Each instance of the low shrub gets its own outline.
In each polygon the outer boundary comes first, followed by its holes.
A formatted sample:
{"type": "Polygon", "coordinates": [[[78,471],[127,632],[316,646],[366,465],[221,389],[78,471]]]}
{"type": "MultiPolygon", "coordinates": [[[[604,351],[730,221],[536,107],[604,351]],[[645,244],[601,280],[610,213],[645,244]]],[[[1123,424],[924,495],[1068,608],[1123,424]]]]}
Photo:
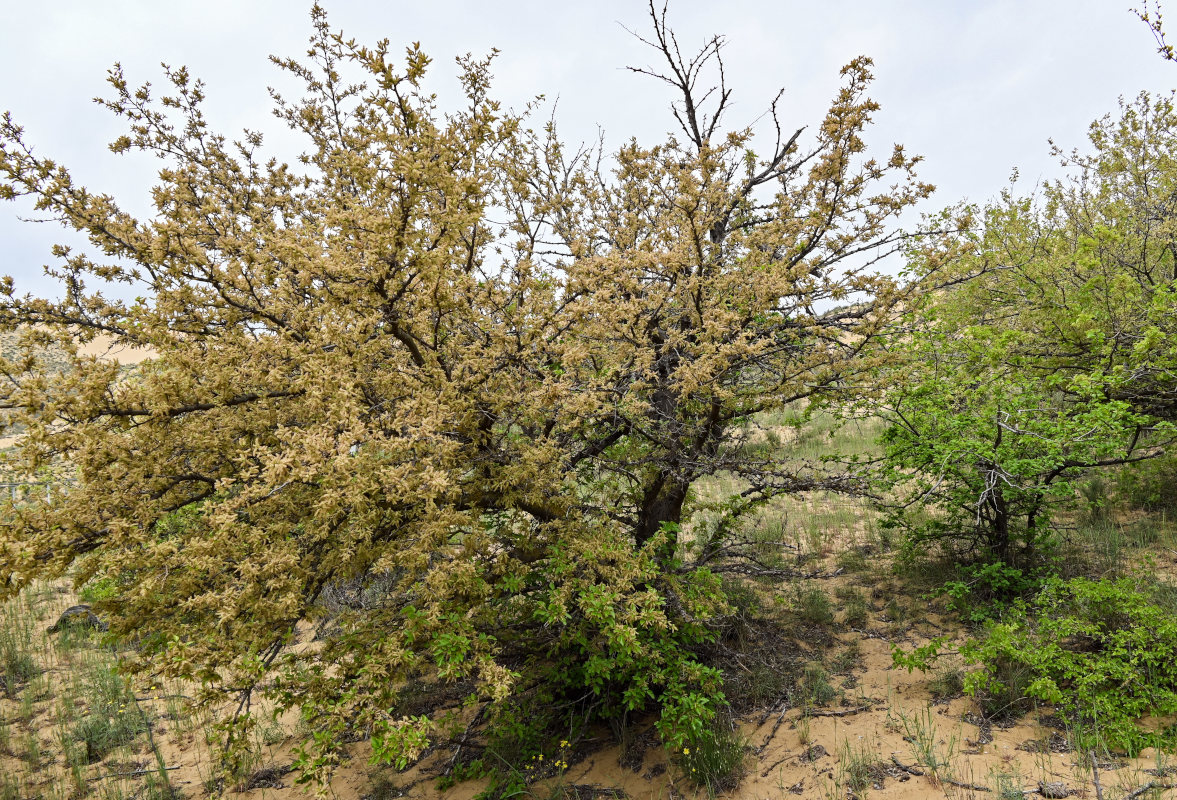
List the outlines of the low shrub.
{"type": "Polygon", "coordinates": [[[1072,717],[1097,729],[1111,746],[1134,754],[1147,746],[1166,747],[1177,743],[1177,730],[1172,726],[1156,731],[1141,724],[1141,718],[1150,714],[1162,718],[1177,714],[1177,621],[1169,610],[1154,602],[1155,592],[1148,592],[1128,577],[1113,581],[1076,578],[1068,581],[1047,579],[1042,590],[1028,603],[1019,603],[999,622],[990,622],[983,637],[969,643],[961,650],[969,662],[981,666],[965,678],[966,689],[987,699],[990,705],[1018,703],[1023,698],[1035,699],[1059,706],[1072,717]]]}

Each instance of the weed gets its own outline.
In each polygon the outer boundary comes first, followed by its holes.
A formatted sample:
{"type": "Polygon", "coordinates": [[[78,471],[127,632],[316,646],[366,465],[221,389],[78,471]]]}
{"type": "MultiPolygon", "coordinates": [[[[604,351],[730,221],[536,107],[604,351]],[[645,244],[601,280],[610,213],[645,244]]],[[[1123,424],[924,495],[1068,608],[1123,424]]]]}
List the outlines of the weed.
{"type": "Polygon", "coordinates": [[[73,727],[73,737],[83,743],[88,763],[92,763],[100,760],[117,748],[129,744],[145,731],[145,720],[136,708],[134,698],[113,666],[100,665],[93,670],[86,688],[89,696],[89,714],[73,727]]]}
{"type": "Polygon", "coordinates": [[[797,603],[797,613],[804,622],[815,625],[826,625],[834,622],[834,610],[832,602],[826,593],[816,586],[805,590],[798,590],[797,603]]]}
{"type": "Polygon", "coordinates": [[[859,798],[865,797],[868,789],[879,781],[885,774],[868,745],[855,748],[850,742],[844,742],[837,764],[839,775],[835,782],[845,787],[850,793],[859,798]]]}
{"type": "Polygon", "coordinates": [[[393,800],[402,796],[403,792],[388,772],[380,772],[371,782],[367,793],[364,797],[368,800],[393,800]]]}
{"type": "Polygon", "coordinates": [[[829,704],[838,696],[838,691],[829,683],[829,676],[826,670],[820,662],[813,661],[807,663],[803,668],[799,687],[801,691],[802,704],[806,706],[823,706],[829,704]]]}
{"type": "Polygon", "coordinates": [[[35,710],[36,694],[27,688],[21,695],[20,704],[17,713],[17,718],[26,725],[30,723],[35,715],[35,710]]]}
{"type": "Polygon", "coordinates": [[[1111,503],[1109,494],[1110,486],[1103,476],[1096,474],[1079,485],[1079,492],[1084,501],[1088,517],[1095,522],[1107,519],[1111,503]]]}
{"type": "Polygon", "coordinates": [[[847,674],[857,666],[861,660],[861,649],[858,640],[853,640],[832,659],[830,666],[833,673],[838,674],[847,674]]]}
{"type": "Polygon", "coordinates": [[[146,775],[143,790],[143,800],[178,800],[178,795],[168,780],[165,772],[153,772],[146,775]]]}
{"type": "Polygon", "coordinates": [[[15,698],[18,687],[40,674],[40,670],[30,651],[32,647],[31,637],[24,631],[5,628],[0,631],[0,690],[9,698],[15,698]]]}
{"type": "Polygon", "coordinates": [[[867,567],[866,555],[861,547],[854,547],[843,552],[839,555],[836,561],[837,565],[843,570],[848,573],[852,573],[864,571],[867,567]]]}
{"type": "Polygon", "coordinates": [[[963,668],[958,665],[950,665],[938,669],[929,682],[928,689],[934,699],[939,700],[952,699],[961,696],[964,692],[965,673],[963,668]]]}
{"type": "Polygon", "coordinates": [[[24,800],[26,795],[21,784],[14,775],[0,774],[0,800],[24,800]]]}
{"type": "Polygon", "coordinates": [[[763,708],[773,705],[794,689],[796,677],[792,670],[780,664],[766,663],[759,659],[751,659],[742,670],[732,669],[725,677],[725,694],[730,705],[740,711],[763,708]]]}
{"type": "Polygon", "coordinates": [[[24,751],[22,755],[23,759],[28,763],[30,770],[36,771],[41,768],[42,754],[41,744],[39,738],[32,732],[28,732],[24,739],[24,751]]]}
{"type": "Polygon", "coordinates": [[[701,788],[705,789],[710,797],[736,787],[744,773],[745,743],[730,719],[720,720],[701,736],[691,739],[675,758],[685,777],[701,788]]]}
{"type": "Polygon", "coordinates": [[[993,770],[988,781],[993,790],[995,800],[1023,800],[1025,793],[1022,788],[1022,780],[1020,774],[1016,772],[1007,772],[1003,770],[993,770]]]}
{"type": "Polygon", "coordinates": [[[810,717],[803,711],[796,724],[799,741],[802,746],[808,746],[811,742],[810,717]]]}
{"type": "Polygon", "coordinates": [[[958,736],[954,734],[948,738],[942,752],[938,740],[938,732],[929,706],[909,716],[901,711],[897,712],[905,733],[905,738],[910,742],[914,758],[937,777],[950,775],[950,764],[956,750],[958,736]]]}
{"type": "Polygon", "coordinates": [[[848,626],[860,626],[866,621],[869,609],[865,595],[858,589],[853,587],[840,587],[836,593],[842,604],[844,615],[844,624],[848,626]]]}

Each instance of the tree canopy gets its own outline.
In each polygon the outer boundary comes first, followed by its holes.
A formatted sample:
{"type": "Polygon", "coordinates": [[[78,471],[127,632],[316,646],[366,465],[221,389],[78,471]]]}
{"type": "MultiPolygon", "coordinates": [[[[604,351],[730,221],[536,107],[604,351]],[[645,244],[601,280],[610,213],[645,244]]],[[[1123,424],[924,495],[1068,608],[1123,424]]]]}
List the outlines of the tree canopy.
{"type": "Polygon", "coordinates": [[[9,593],[42,576],[109,581],[111,634],[136,639],[135,668],[200,681],[208,704],[238,697],[243,712],[260,686],[319,730],[300,761],[310,778],[327,775],[338,743],[355,732],[372,738],[378,758],[403,764],[420,754],[436,723],[398,711],[398,692],[409,677],[469,682],[473,700],[500,701],[530,693],[577,700],[597,716],[657,707],[668,743],[699,732],[723,699],[718,674],[691,655],[726,609],[717,574],[756,567],[734,524],[742,513],[784,492],[859,486],[858,476],[757,458],[734,446],[753,414],[843,391],[891,356],[871,346],[907,291],[876,266],[906,243],[897,217],[930,191],[902,146],[873,159],[861,138],[878,107],[867,95],[872,62],[854,59],[825,116],[810,129],[785,127],[771,106],[775,135],[756,147],[750,130],[724,127],[729,100],[717,37],[690,58],[682,54],[663,12],[650,7],[652,66],[636,69],[670,85],[677,132],[653,147],[630,141],[614,153],[562,143],[553,124],[538,126],[491,98],[491,58],[458,58],[464,102],[444,113],[425,83],[430,60],[415,44],[396,60],[388,40],[366,47],[333,31],[317,6],[308,61],[275,59],[306,86],[297,100],[275,96],[276,116],[305,137],[307,150],[297,165],[265,158],[261,134],[218,135],[200,110],[205,88],[182,68],[167,68],[168,94],[133,86],[116,66],[105,106],[128,123],[113,151],[152,153],[162,161],[150,218],[135,219],[113,198],[76,184],[65,167],[37,153],[10,115],[0,124],[0,194],[32,197],[40,211],[89,237],[91,250],[54,249],[64,300],[2,294],[0,328],[20,334],[20,353],[3,361],[5,424],[25,430],[11,465],[29,473],[67,462],[73,486],[44,502],[8,506],[0,519],[0,586],[9,593]],[[288,647],[327,590],[345,599],[339,628],[318,647],[288,647]],[[739,478],[739,491],[710,508],[721,521],[704,531],[691,523],[703,506],[691,488],[720,471],[739,478]],[[130,375],[80,349],[98,335],[155,354],[130,375]],[[135,288],[136,301],[114,300],[91,288],[97,278],[135,288]],[[65,369],[47,367],[47,346],[67,354],[65,369]]]}
{"type": "Polygon", "coordinates": [[[1177,118],[1171,98],[1143,95],[1090,126],[1090,153],[1055,151],[1071,174],[1024,198],[1011,189],[978,214],[978,224],[953,241],[949,258],[967,279],[948,291],[926,294],[912,311],[913,332],[896,345],[907,356],[882,411],[892,424],[884,439],[890,468],[888,487],[904,486],[909,506],[898,515],[921,541],[928,537],[968,544],[976,556],[1004,561],[1041,557],[1059,510],[1075,502],[1077,481],[1094,470],[1162,455],[1177,433],[1177,231],[1175,227],[1177,118]]]}

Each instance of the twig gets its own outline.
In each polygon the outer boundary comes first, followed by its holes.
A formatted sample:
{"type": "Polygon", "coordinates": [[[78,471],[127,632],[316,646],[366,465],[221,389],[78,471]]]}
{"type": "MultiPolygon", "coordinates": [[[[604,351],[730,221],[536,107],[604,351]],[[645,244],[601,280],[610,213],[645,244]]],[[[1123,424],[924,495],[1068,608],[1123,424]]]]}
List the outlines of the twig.
{"type": "Polygon", "coordinates": [[[908,766],[903,764],[894,753],[891,756],[891,761],[896,767],[905,772],[912,775],[919,776],[925,775],[925,772],[916,765],[908,766]]]}
{"type": "Polygon", "coordinates": [[[115,777],[133,777],[156,773],[160,771],[170,771],[180,769],[180,766],[158,767],[137,770],[129,772],[111,773],[97,777],[95,780],[102,780],[115,777]]]}
{"type": "Polygon", "coordinates": [[[990,787],[958,781],[950,778],[940,776],[936,776],[939,781],[956,787],[974,791],[987,792],[991,791],[990,787]]]}
{"type": "Polygon", "coordinates": [[[1097,757],[1093,748],[1089,753],[1091,761],[1091,766],[1093,774],[1093,782],[1096,794],[1097,800],[1104,800],[1103,790],[1101,785],[1097,757]]]}
{"type": "Polygon", "coordinates": [[[765,769],[761,773],[761,777],[767,777],[773,769],[783,763],[788,759],[788,755],[778,760],[765,769]]]}
{"type": "Polygon", "coordinates": [[[482,705],[466,727],[457,743],[454,753],[449,762],[448,771],[451,773],[456,766],[458,759],[463,748],[467,743],[472,729],[477,725],[486,710],[487,706],[482,705]]]}
{"type": "Polygon", "coordinates": [[[853,715],[869,710],[873,707],[870,703],[862,706],[847,709],[826,711],[820,710],[812,710],[807,712],[809,716],[842,717],[853,715]]]}
{"type": "Polygon", "coordinates": [[[776,734],[783,722],[786,713],[789,709],[788,703],[784,702],[778,717],[771,730],[762,743],[759,749],[762,753],[776,734]]]}
{"type": "Polygon", "coordinates": [[[180,698],[190,700],[190,696],[183,694],[168,694],[164,695],[135,696],[135,701],[143,701],[160,700],[172,698],[180,698]]]}
{"type": "Polygon", "coordinates": [[[1149,791],[1155,788],[1171,789],[1174,788],[1174,784],[1168,784],[1153,780],[1142,786],[1130,792],[1124,796],[1123,800],[1134,800],[1149,791]]]}

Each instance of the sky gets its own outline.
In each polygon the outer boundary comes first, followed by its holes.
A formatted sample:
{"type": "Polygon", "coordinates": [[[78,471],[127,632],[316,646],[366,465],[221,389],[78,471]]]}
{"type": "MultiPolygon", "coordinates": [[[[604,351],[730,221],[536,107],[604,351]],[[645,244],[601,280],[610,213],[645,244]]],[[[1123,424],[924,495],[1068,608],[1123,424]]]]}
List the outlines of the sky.
{"type": "MultiPolygon", "coordinates": [[[[929,212],[962,200],[983,203],[999,194],[1016,166],[1024,191],[1062,174],[1047,139],[1067,150],[1084,147],[1087,125],[1143,90],[1169,93],[1177,76],[1177,66],[1159,58],[1150,30],[1130,12],[1132,0],[823,0],[671,0],[668,18],[684,49],[692,51],[716,33],[726,37],[725,62],[733,104],[726,121],[735,128],[758,121],[778,89],[785,89],[781,107],[785,127],[815,126],[839,86],[839,68],[859,54],[874,58],[876,79],[869,94],[881,104],[868,140],[884,158],[895,141],[925,158],[919,174],[939,188],[922,209],[929,212]]],[[[161,62],[184,66],[207,83],[206,112],[213,126],[232,137],[245,128],[262,130],[278,156],[290,161],[301,148],[271,115],[267,87],[289,85],[267,56],[302,56],[310,33],[310,3],[273,0],[56,0],[36,3],[6,2],[0,41],[0,108],[11,112],[39,153],[70,167],[76,182],[115,196],[127,210],[150,216],[150,186],[161,163],[143,155],[112,155],[105,146],[123,132],[117,120],[91,101],[107,92],[106,71],[120,61],[130,82],[162,85],[161,62]]],[[[544,94],[539,123],[552,113],[566,142],[594,141],[603,130],[607,149],[633,138],[652,145],[673,128],[669,88],[624,68],[651,64],[656,54],[626,31],[649,32],[648,7],[639,0],[557,3],[546,0],[434,0],[430,3],[395,0],[321,0],[332,26],[366,44],[388,37],[395,51],[415,41],[434,58],[431,84],[443,105],[458,98],[454,56],[497,49],[492,94],[513,108],[544,94]]],[[[0,202],[0,273],[14,276],[18,290],[55,297],[58,287],[42,274],[54,242],[78,245],[80,238],[54,224],[25,221],[37,215],[29,200],[0,202]]]]}

